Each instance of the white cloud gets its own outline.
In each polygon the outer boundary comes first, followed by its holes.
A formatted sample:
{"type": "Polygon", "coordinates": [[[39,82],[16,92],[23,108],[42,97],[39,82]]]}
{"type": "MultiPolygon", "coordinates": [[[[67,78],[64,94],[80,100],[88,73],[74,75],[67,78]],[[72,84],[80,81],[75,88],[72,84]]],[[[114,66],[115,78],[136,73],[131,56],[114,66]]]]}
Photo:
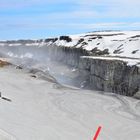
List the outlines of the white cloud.
{"type": "MultiPolygon", "coordinates": [[[[78,4],[78,8],[74,11],[59,13],[60,12],[50,14],[50,17],[58,18],[62,19],[75,18],[79,19],[83,18],[87,19],[88,18],[92,19],[97,18],[140,18],[140,0],[71,0],[74,4],[78,4]]],[[[66,0],[60,0],[58,1],[64,2],[68,1],[66,0]]],[[[54,0],[51,1],[54,2],[54,0]]]]}
{"type": "Polygon", "coordinates": [[[140,22],[133,23],[121,22],[110,22],[106,23],[97,23],[91,24],[75,23],[70,23],[66,24],[62,23],[46,24],[45,23],[40,24],[34,23],[25,23],[9,24],[4,25],[2,26],[1,24],[0,28],[4,28],[19,29],[25,29],[23,28],[28,29],[69,29],[67,28],[72,29],[84,29],[89,30],[94,29],[92,30],[97,29],[121,29],[119,28],[123,29],[124,28],[125,30],[125,27],[130,28],[136,28],[140,26],[140,22]]]}
{"type": "Polygon", "coordinates": [[[62,25],[65,27],[84,28],[91,29],[96,27],[97,28],[109,28],[126,27],[124,26],[131,27],[135,27],[139,28],[140,26],[139,22],[140,14],[140,0],[70,0],[72,1],[64,0],[4,0],[0,1],[0,7],[18,7],[36,5],[37,7],[42,4],[45,5],[47,10],[48,4],[66,3],[70,2],[74,4],[72,5],[77,5],[77,8],[68,12],[63,12],[55,11],[55,10],[50,13],[42,13],[39,15],[30,15],[23,17],[19,15],[18,19],[16,20],[15,18],[15,22],[19,23],[19,25],[22,25],[18,22],[26,21],[27,23],[19,27],[27,27],[32,28],[36,27],[43,28],[48,28],[46,27],[54,28],[62,25]],[[90,23],[94,23],[95,18],[96,19],[101,21],[103,18],[107,20],[105,21],[110,21],[110,19],[124,18],[124,23],[122,20],[118,23],[107,23],[89,24],[85,24],[73,23],[75,24],[70,23],[66,25],[67,24],[61,24],[68,20],[74,21],[75,20],[90,20],[90,23]],[[125,18],[126,20],[128,18],[130,19],[135,18],[139,21],[137,23],[133,23],[129,24],[125,22],[125,18]],[[50,22],[54,22],[54,21],[58,24],[39,24],[42,22],[46,23],[50,22]],[[36,24],[31,24],[36,21],[37,21],[36,24]]]}
{"type": "Polygon", "coordinates": [[[130,29],[135,28],[136,28],[140,26],[140,22],[134,23],[120,22],[110,22],[106,23],[98,23],[90,24],[86,24],[76,23],[78,24],[71,23],[66,25],[62,24],[63,25],[59,24],[60,25],[63,27],[65,26],[66,27],[70,27],[82,29],[120,29],[121,28],[122,29],[127,27],[128,28],[132,28],[130,29]]]}
{"type": "Polygon", "coordinates": [[[48,6],[48,4],[68,3],[72,3],[73,5],[77,5],[77,9],[75,11],[60,13],[57,10],[55,14],[55,9],[51,14],[57,17],[64,18],[70,17],[68,16],[75,18],[77,15],[77,18],[81,18],[81,17],[85,18],[86,16],[89,17],[93,18],[94,17],[104,18],[111,17],[117,18],[124,17],[139,17],[140,19],[140,0],[69,0],[71,1],[65,0],[1,0],[0,3],[0,8],[17,8],[29,6],[33,6],[46,5],[46,10],[48,6]],[[104,8],[106,9],[102,12],[101,8],[102,9],[104,9],[104,8]]]}

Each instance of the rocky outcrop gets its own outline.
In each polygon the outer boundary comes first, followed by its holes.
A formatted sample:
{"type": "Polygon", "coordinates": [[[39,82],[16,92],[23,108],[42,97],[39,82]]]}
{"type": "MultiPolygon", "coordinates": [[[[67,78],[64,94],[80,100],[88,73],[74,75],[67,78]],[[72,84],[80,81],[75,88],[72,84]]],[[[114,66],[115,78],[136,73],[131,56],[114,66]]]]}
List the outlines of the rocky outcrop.
{"type": "Polygon", "coordinates": [[[85,58],[81,58],[81,60],[79,64],[79,68],[81,72],[81,75],[87,73],[88,73],[90,87],[93,89],[110,92],[112,92],[128,96],[132,96],[136,94],[139,91],[140,87],[140,67],[134,66],[136,65],[132,66],[127,65],[127,63],[119,60],[113,60],[99,59],[85,58]]]}
{"type": "Polygon", "coordinates": [[[139,92],[140,86],[140,67],[139,67],[135,65],[131,66],[127,64],[127,62],[120,60],[111,60],[94,58],[89,57],[85,57],[81,58],[81,56],[86,55],[86,56],[91,54],[89,52],[79,48],[62,47],[54,46],[47,46],[48,50],[48,56],[53,60],[61,62],[71,66],[79,68],[80,74],[79,76],[86,81],[87,81],[88,87],[87,85],[88,88],[102,91],[111,92],[119,94],[128,96],[132,96],[139,92]]]}
{"type": "Polygon", "coordinates": [[[48,56],[51,60],[58,61],[71,66],[74,67],[78,67],[79,65],[80,57],[86,55],[84,56],[88,56],[90,55],[89,52],[81,48],[76,48],[60,46],[52,45],[54,46],[49,45],[51,46],[42,47],[43,50],[43,48],[46,49],[46,52],[48,56]]]}

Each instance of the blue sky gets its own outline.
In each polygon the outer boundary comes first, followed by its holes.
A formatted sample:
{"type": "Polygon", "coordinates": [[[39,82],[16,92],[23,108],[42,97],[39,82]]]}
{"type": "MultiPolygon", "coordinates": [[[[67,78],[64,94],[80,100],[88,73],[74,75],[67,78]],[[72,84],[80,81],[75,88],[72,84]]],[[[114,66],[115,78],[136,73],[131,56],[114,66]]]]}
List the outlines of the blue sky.
{"type": "Polygon", "coordinates": [[[0,40],[11,39],[44,38],[54,36],[80,33],[84,32],[88,32],[96,30],[140,30],[140,0],[1,0],[0,3],[0,40]]]}

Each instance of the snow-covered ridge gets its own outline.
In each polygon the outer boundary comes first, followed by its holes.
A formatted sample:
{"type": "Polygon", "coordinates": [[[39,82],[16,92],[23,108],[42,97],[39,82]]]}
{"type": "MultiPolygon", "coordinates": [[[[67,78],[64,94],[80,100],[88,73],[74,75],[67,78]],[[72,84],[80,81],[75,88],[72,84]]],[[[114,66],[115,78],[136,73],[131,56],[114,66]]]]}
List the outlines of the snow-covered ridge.
{"type": "Polygon", "coordinates": [[[133,59],[138,59],[135,61],[139,62],[140,58],[140,31],[103,31],[101,32],[93,32],[81,34],[65,36],[55,37],[57,38],[51,38],[36,40],[18,40],[4,41],[0,41],[0,46],[10,46],[8,47],[17,46],[23,46],[27,47],[34,46],[41,48],[40,47],[52,46],[77,48],[81,48],[87,51],[92,56],[109,56],[126,58],[133,59]]]}
{"type": "Polygon", "coordinates": [[[140,31],[120,31],[116,32],[112,31],[104,32],[96,32],[81,34],[78,35],[62,36],[52,40],[44,41],[45,44],[52,45],[52,44],[55,45],[60,46],[71,47],[82,48],[88,51],[90,51],[94,54],[99,54],[100,56],[100,51],[102,51],[102,54],[108,54],[112,56],[118,56],[134,58],[140,58],[140,31]]]}

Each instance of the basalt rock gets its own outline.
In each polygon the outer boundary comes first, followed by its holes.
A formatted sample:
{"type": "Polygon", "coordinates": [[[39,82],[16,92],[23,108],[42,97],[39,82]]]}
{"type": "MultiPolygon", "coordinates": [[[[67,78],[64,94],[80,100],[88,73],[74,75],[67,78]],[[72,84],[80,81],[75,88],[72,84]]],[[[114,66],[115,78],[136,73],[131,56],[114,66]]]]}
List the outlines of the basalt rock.
{"type": "Polygon", "coordinates": [[[118,60],[109,60],[103,59],[105,60],[98,59],[86,58],[82,58],[79,64],[79,68],[81,71],[81,73],[88,73],[90,87],[93,89],[104,91],[111,92],[128,96],[132,96],[136,94],[139,91],[140,87],[140,68],[136,66],[130,66],[126,64],[128,63],[118,60]]]}
{"type": "Polygon", "coordinates": [[[87,55],[85,56],[90,55],[89,52],[82,50],[84,49],[78,48],[63,47],[53,46],[49,46],[49,55],[52,60],[56,60],[71,66],[79,68],[80,74],[80,76],[85,78],[85,81],[88,81],[88,87],[92,89],[97,90],[115,93],[128,96],[133,96],[139,91],[140,87],[140,67],[139,67],[135,65],[133,66],[127,65],[127,62],[125,62],[120,60],[116,60],[98,59],[93,59],[89,57],[83,58],[80,56],[87,55]]]}

